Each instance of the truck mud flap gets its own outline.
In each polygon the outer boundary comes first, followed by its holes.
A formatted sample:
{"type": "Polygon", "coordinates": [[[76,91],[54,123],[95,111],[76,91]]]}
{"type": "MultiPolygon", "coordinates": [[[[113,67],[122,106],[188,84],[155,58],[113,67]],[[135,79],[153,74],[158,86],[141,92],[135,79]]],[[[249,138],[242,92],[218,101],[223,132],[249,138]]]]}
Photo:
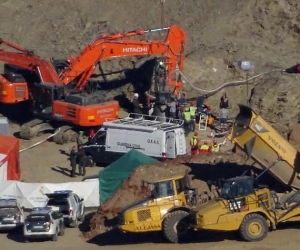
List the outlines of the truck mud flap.
{"type": "Polygon", "coordinates": [[[227,138],[243,149],[248,156],[252,158],[265,169],[269,167],[271,163],[277,161],[269,170],[272,175],[280,181],[285,184],[296,188],[300,188],[300,156],[299,152],[259,115],[255,113],[252,109],[244,105],[239,105],[240,111],[235,120],[230,134],[227,138]]]}

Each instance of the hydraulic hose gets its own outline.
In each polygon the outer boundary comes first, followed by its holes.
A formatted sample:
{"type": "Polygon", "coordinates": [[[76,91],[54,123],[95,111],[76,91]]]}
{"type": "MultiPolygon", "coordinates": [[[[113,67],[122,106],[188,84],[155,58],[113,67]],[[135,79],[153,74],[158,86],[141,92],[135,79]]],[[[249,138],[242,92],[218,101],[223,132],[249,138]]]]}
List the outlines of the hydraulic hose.
{"type": "Polygon", "coordinates": [[[190,81],[188,79],[183,73],[183,72],[177,69],[178,70],[175,70],[171,73],[175,73],[176,72],[180,74],[183,79],[184,80],[189,84],[190,84],[192,88],[201,92],[204,92],[210,95],[212,95],[220,91],[226,87],[238,86],[249,83],[249,82],[254,80],[265,75],[269,74],[273,72],[285,72],[285,70],[281,69],[273,69],[266,72],[261,73],[244,80],[241,80],[229,82],[224,83],[218,87],[214,89],[208,90],[202,89],[198,87],[197,87],[190,81]]]}

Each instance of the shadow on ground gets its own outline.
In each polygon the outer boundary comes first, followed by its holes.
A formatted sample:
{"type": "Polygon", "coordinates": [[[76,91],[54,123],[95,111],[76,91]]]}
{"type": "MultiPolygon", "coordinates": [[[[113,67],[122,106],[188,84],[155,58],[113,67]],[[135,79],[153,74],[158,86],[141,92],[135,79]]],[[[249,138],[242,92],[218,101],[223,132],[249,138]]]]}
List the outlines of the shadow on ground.
{"type": "MultiPolygon", "coordinates": [[[[185,165],[191,169],[189,175],[193,176],[193,179],[197,179],[206,182],[217,181],[235,177],[240,176],[245,173],[245,175],[250,175],[250,169],[253,168],[255,173],[258,175],[263,171],[248,165],[239,165],[235,163],[218,163],[214,165],[207,164],[187,163],[185,165]]],[[[282,192],[287,191],[288,187],[285,185],[279,182],[272,176],[266,171],[262,176],[258,178],[258,183],[263,185],[267,185],[269,188],[278,192],[282,192]]]]}
{"type": "MultiPolygon", "coordinates": [[[[100,246],[115,245],[129,245],[150,243],[161,244],[171,244],[166,240],[161,232],[143,233],[133,234],[135,233],[121,233],[118,229],[114,229],[107,232],[98,235],[86,241],[91,244],[95,244],[100,246]]],[[[202,231],[204,232],[191,232],[189,239],[180,243],[187,244],[205,242],[220,242],[226,240],[235,240],[239,241],[240,240],[236,232],[232,233],[214,232],[202,231]]]]}

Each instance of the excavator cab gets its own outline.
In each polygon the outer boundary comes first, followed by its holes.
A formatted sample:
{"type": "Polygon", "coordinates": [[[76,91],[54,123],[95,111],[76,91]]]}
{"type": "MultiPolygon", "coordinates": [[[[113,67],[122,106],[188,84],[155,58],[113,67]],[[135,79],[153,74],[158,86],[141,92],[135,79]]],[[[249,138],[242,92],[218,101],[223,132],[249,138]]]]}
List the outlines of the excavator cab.
{"type": "Polygon", "coordinates": [[[36,84],[32,92],[34,102],[33,106],[33,110],[34,114],[38,114],[43,116],[46,117],[51,117],[52,113],[52,109],[53,101],[58,100],[63,100],[65,97],[65,89],[63,86],[59,86],[52,83],[44,83],[42,84],[36,84]]]}
{"type": "Polygon", "coordinates": [[[24,101],[30,100],[30,92],[29,90],[31,85],[35,82],[39,81],[38,77],[35,73],[20,67],[10,64],[4,63],[4,74],[0,74],[0,102],[7,104],[12,104],[24,101]]]}

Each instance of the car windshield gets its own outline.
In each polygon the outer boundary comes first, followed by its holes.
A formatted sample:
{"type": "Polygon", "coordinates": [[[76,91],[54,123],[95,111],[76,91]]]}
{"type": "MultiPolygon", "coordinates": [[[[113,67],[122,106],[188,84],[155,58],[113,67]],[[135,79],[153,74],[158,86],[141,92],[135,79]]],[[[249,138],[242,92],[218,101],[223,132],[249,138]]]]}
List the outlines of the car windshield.
{"type": "Polygon", "coordinates": [[[50,217],[49,214],[44,214],[46,215],[40,214],[38,215],[30,215],[27,217],[27,221],[30,222],[45,222],[50,221],[50,217]]]}
{"type": "Polygon", "coordinates": [[[151,188],[151,193],[154,197],[155,198],[160,198],[169,196],[173,196],[174,194],[174,190],[173,188],[172,181],[168,181],[164,182],[154,183],[151,188]]]}
{"type": "Polygon", "coordinates": [[[253,182],[253,180],[249,178],[250,179],[236,180],[226,180],[224,184],[221,191],[221,195],[220,196],[225,199],[232,199],[248,195],[254,193],[253,182]]]}

